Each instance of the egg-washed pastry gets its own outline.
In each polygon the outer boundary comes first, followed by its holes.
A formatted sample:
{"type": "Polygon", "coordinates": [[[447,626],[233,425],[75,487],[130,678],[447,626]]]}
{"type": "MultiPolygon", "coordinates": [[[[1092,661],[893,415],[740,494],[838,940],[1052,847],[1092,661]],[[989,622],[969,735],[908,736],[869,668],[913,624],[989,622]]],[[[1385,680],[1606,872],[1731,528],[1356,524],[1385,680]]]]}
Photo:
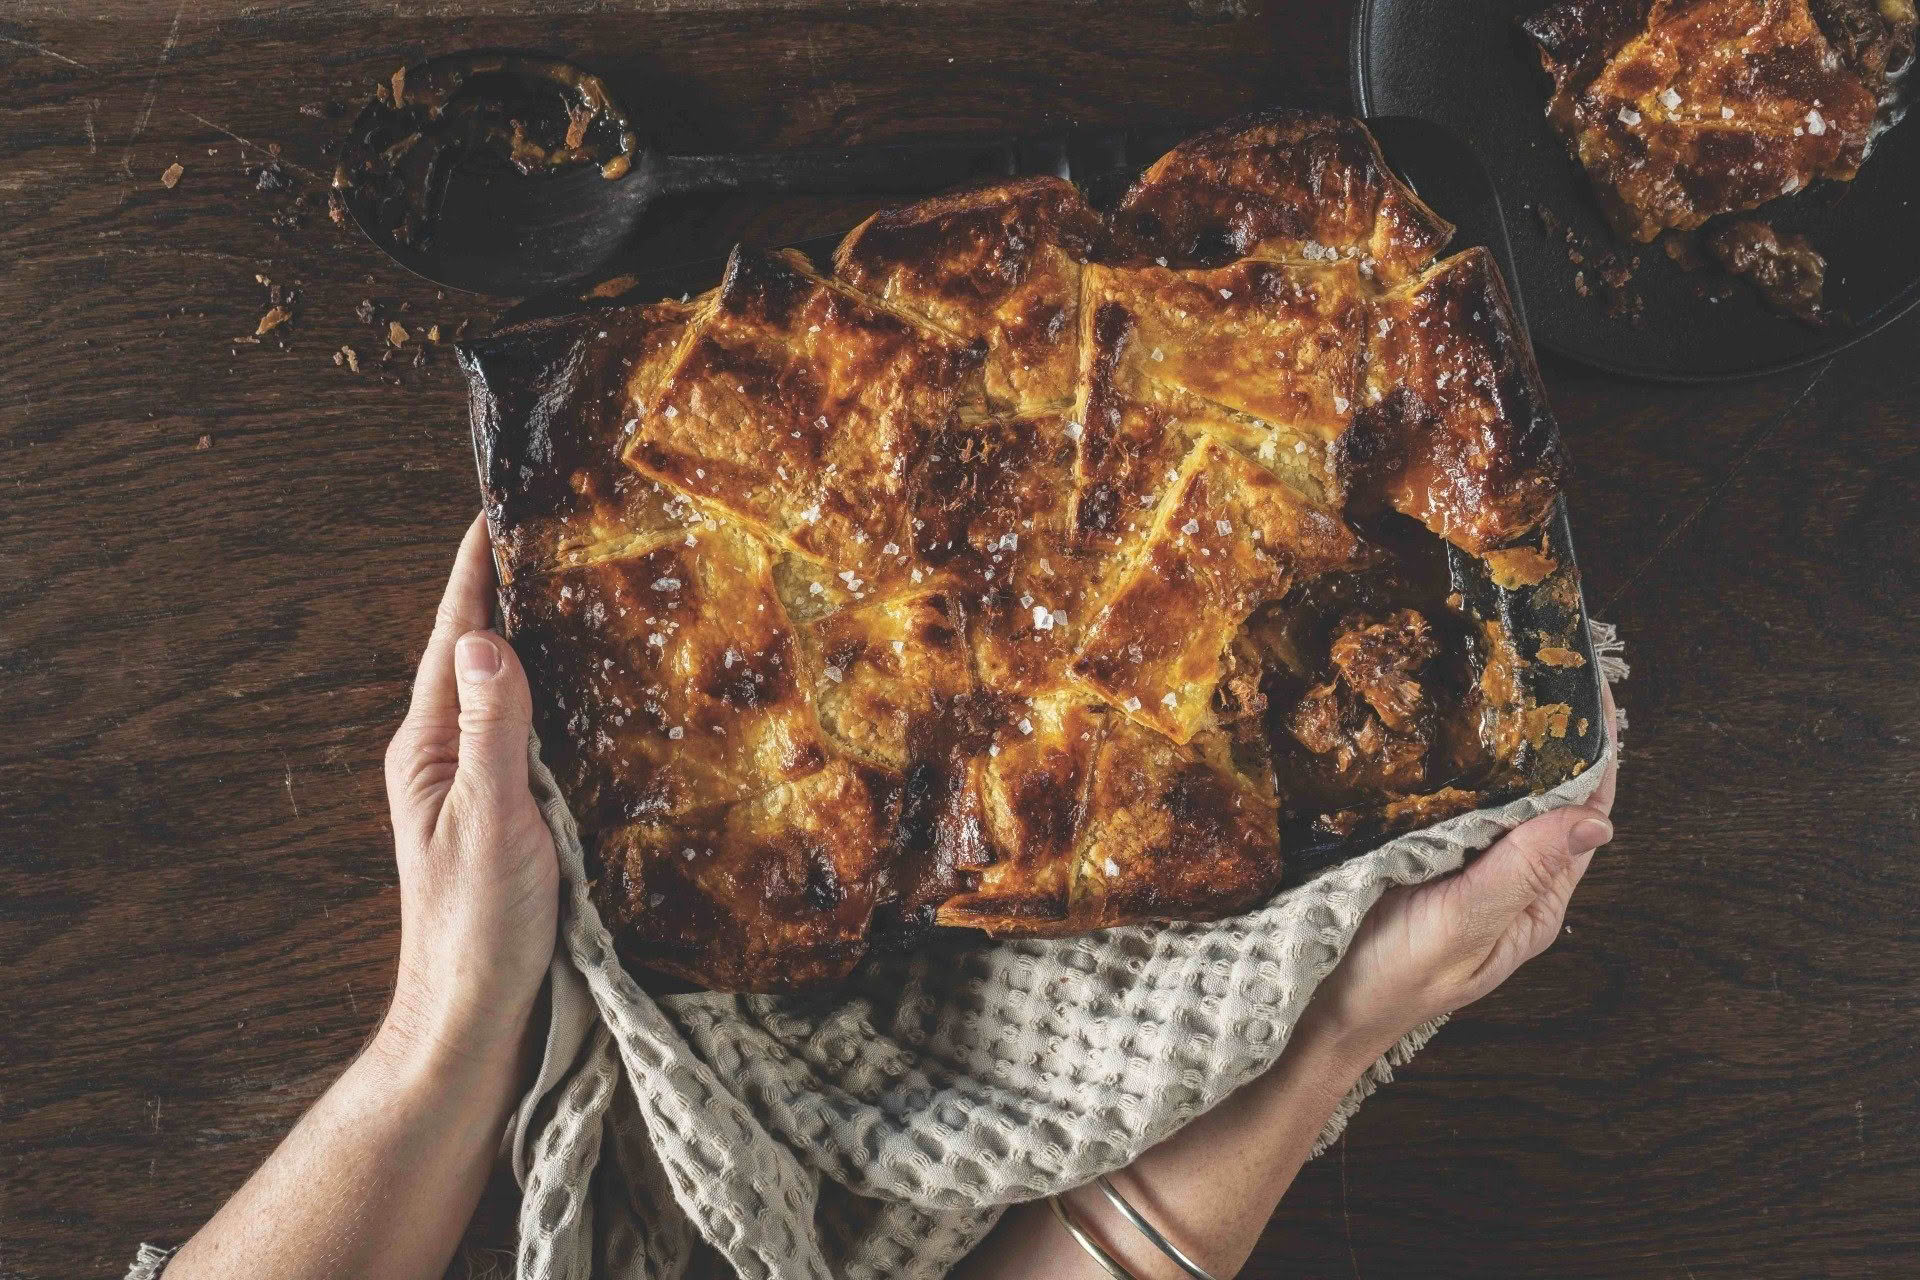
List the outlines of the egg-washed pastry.
{"type": "Polygon", "coordinates": [[[1608,220],[1623,237],[1646,243],[1664,231],[1696,228],[1716,214],[1750,209],[1820,179],[1851,180],[1868,151],[1891,59],[1911,59],[1914,19],[1911,0],[1828,0],[1810,8],[1809,0],[1562,0],[1523,22],[1553,83],[1547,116],[1589,176],[1608,220]]]}
{"type": "Polygon", "coordinates": [[[937,928],[1032,936],[1243,911],[1279,888],[1290,831],[1381,830],[1454,810],[1519,783],[1517,710],[1494,715],[1480,675],[1497,649],[1451,595],[1446,542],[1473,555],[1537,541],[1563,466],[1531,359],[1490,259],[1477,250],[1436,261],[1451,230],[1394,177],[1359,123],[1309,112],[1270,112],[1193,139],[1152,166],[1109,218],[1055,178],[1008,182],[878,213],[845,238],[827,275],[798,254],[736,250],[716,291],[692,302],[616,307],[508,330],[462,347],[508,633],[532,677],[541,747],[582,830],[596,902],[628,962],[729,991],[784,990],[841,978],[877,946],[896,949],[937,928]]]}

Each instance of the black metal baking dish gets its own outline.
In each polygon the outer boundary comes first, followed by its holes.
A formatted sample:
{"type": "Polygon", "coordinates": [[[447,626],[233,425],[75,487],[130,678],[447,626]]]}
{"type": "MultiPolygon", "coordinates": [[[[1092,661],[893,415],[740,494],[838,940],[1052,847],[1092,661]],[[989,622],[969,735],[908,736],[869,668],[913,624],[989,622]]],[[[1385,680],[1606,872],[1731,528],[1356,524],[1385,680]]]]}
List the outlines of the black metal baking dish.
{"type": "MultiPolygon", "coordinates": [[[[1543,582],[1511,591],[1496,585],[1485,562],[1447,546],[1449,583],[1476,619],[1500,622],[1519,648],[1522,688],[1537,707],[1565,706],[1564,732],[1523,747],[1517,762],[1522,782],[1486,796],[1489,805],[1549,789],[1600,759],[1606,744],[1599,668],[1591,645],[1565,500],[1561,497],[1532,541],[1558,566],[1543,582]],[[1530,660],[1547,646],[1579,654],[1577,665],[1557,666],[1530,660]]],[[[589,335],[600,307],[572,295],[529,300],[508,313],[499,329],[456,345],[469,380],[477,450],[483,421],[509,428],[534,414],[549,416],[568,412],[567,396],[585,380],[578,363],[594,349],[589,335]]],[[[1442,129],[1418,120],[1369,120],[1389,162],[1429,204],[1459,228],[1450,250],[1483,245],[1493,254],[1510,283],[1517,281],[1498,196],[1471,151],[1442,129]]],[[[725,260],[711,257],[634,272],[622,300],[641,302],[702,292],[718,282],[725,260]]],[[[1295,842],[1286,847],[1287,885],[1382,844],[1383,834],[1295,842]]],[[[1080,179],[1090,195],[1112,197],[1160,150],[1157,144],[1151,155],[1135,150],[1122,166],[1103,168],[1094,180],[1080,179]]],[[[838,237],[810,240],[794,246],[824,267],[838,237]]],[[[1524,328],[1525,304],[1515,288],[1513,301],[1524,328]]],[[[484,487],[488,461],[476,457],[484,487]]]]}

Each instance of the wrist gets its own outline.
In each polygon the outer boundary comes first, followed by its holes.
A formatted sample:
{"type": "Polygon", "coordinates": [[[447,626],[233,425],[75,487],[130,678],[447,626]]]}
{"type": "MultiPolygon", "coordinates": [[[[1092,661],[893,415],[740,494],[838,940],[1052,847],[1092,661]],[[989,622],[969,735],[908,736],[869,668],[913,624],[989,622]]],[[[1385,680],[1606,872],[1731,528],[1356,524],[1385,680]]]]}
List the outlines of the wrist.
{"type": "Polygon", "coordinates": [[[1362,1021],[1334,1016],[1316,1003],[1311,1003],[1295,1026],[1290,1048],[1297,1046],[1301,1055],[1318,1074],[1337,1082],[1340,1095],[1399,1040],[1403,1032],[1393,1032],[1362,1021]]]}
{"type": "Polygon", "coordinates": [[[374,1039],[384,1055],[403,1068],[439,1071],[516,1070],[523,1056],[540,986],[509,991],[464,991],[426,980],[403,954],[393,997],[374,1039]]]}

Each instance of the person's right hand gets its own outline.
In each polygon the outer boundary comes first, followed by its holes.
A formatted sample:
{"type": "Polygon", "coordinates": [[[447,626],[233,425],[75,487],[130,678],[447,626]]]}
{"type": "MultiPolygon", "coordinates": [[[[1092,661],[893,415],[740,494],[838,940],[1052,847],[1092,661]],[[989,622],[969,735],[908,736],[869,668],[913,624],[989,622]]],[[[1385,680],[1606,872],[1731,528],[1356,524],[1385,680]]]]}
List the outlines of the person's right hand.
{"type": "MultiPolygon", "coordinates": [[[[1559,934],[1569,900],[1598,848],[1611,839],[1618,751],[1588,803],[1552,811],[1516,827],[1458,874],[1420,886],[1390,890],[1369,913],[1339,965],[1314,995],[1307,1018],[1370,1060],[1415,1027],[1478,1000],[1499,986],[1522,964],[1546,950],[1559,934]]],[[[1613,741],[1614,715],[1610,693],[1605,700],[1609,739],[1613,741]]]]}
{"type": "Polygon", "coordinates": [[[386,754],[386,781],[400,881],[401,917],[400,971],[388,1024],[403,1041],[424,1039],[437,1048],[486,1053],[517,1047],[555,948],[558,871],[553,841],[528,788],[531,700],[527,680],[510,644],[489,630],[494,581],[485,523],[476,518],[462,543],[417,675],[409,709],[386,754]]]}

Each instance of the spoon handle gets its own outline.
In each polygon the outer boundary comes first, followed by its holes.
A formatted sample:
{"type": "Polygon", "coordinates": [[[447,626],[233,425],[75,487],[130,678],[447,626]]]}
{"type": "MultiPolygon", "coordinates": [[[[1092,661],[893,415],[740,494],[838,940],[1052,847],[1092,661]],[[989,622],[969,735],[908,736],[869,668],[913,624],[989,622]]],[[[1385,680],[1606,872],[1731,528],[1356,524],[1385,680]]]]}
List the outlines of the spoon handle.
{"type": "Polygon", "coordinates": [[[925,142],[849,148],[703,156],[661,156],[657,162],[657,189],[664,193],[739,191],[827,194],[918,194],[934,192],[972,180],[1039,174],[1066,175],[1065,151],[1058,143],[999,141],[982,142],[925,142]]]}

